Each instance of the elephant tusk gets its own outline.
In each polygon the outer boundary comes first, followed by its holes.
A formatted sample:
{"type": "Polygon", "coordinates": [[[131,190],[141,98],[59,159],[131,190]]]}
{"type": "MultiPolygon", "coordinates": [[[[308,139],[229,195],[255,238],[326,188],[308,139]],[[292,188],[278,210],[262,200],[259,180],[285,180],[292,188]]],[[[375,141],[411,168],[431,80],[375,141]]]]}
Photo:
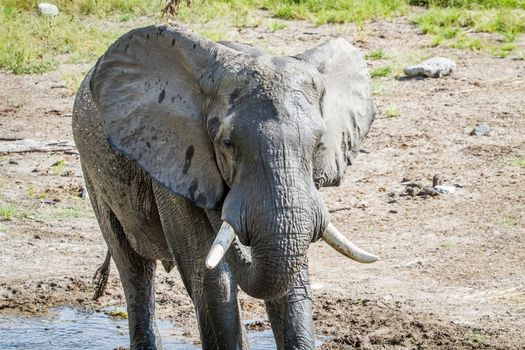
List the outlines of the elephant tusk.
{"type": "Polygon", "coordinates": [[[329,245],[334,249],[344,255],[358,262],[363,263],[372,263],[378,261],[379,257],[369,253],[360,248],[356,246],[351,242],[330,223],[323,234],[322,239],[329,245]]]}
{"type": "Polygon", "coordinates": [[[235,232],[231,225],[224,221],[216,237],[208,254],[205,262],[208,269],[214,269],[222,259],[233,241],[235,237],[235,232]]]}

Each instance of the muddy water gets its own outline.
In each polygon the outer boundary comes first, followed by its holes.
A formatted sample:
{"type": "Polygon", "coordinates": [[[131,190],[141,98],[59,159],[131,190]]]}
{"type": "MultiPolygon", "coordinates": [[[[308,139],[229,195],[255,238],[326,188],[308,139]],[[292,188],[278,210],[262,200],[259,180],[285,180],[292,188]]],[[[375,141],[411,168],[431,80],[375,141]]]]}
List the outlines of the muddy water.
{"type": "MultiPolygon", "coordinates": [[[[30,350],[41,349],[56,350],[60,349],[91,350],[111,349],[128,346],[128,333],[127,320],[112,317],[102,312],[89,312],[82,310],[70,308],[59,308],[54,310],[51,316],[26,318],[0,315],[0,350],[30,350]]],[[[181,336],[181,332],[176,329],[175,325],[168,321],[158,321],[157,324],[162,338],[164,350],[184,349],[188,350],[201,348],[190,340],[181,336]]],[[[248,336],[251,350],[265,350],[276,349],[271,330],[248,332],[248,336]]]]}

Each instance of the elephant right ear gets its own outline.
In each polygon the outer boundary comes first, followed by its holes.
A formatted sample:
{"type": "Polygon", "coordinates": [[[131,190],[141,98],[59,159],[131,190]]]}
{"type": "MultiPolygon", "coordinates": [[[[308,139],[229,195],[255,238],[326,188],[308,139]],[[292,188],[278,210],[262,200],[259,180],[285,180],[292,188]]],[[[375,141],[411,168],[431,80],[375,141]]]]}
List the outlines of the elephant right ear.
{"type": "Polygon", "coordinates": [[[115,149],[136,162],[153,178],[173,192],[190,200],[201,208],[215,208],[221,203],[225,194],[224,182],[217,167],[212,146],[205,127],[206,86],[213,86],[221,68],[218,62],[231,52],[221,45],[195,36],[179,27],[158,27],[152,26],[131,31],[118,39],[98,61],[90,83],[93,98],[105,126],[109,142],[115,149]]]}
{"type": "Polygon", "coordinates": [[[362,142],[368,132],[376,114],[376,109],[372,98],[370,86],[370,77],[367,70],[367,66],[359,50],[342,38],[338,38],[320,45],[295,57],[315,66],[325,80],[325,93],[322,99],[321,108],[326,130],[320,141],[319,146],[314,157],[314,181],[319,187],[326,186],[338,186],[345,173],[347,166],[354,163],[362,142]]]}

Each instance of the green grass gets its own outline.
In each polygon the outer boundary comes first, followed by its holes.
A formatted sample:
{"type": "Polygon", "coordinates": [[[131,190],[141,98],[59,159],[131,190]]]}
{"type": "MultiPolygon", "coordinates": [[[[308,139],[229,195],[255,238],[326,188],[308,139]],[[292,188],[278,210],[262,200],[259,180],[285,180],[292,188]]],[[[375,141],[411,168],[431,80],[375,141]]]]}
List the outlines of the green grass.
{"type": "Polygon", "coordinates": [[[61,175],[64,169],[67,164],[65,160],[59,160],[52,165],[50,167],[54,175],[59,176],[61,175]]]}
{"type": "Polygon", "coordinates": [[[287,26],[285,23],[284,23],[276,21],[270,21],[268,25],[270,31],[274,32],[277,31],[282,30],[288,27],[287,26]]]}
{"type": "Polygon", "coordinates": [[[522,0],[409,0],[409,5],[421,6],[425,6],[454,7],[466,9],[480,9],[508,7],[509,8],[525,8],[525,2],[522,0]]]}
{"type": "Polygon", "coordinates": [[[381,49],[377,50],[371,51],[366,54],[364,58],[368,60],[379,60],[388,58],[387,54],[381,49]]]}
{"type": "Polygon", "coordinates": [[[405,0],[348,0],[344,1],[340,0],[268,0],[264,1],[260,1],[261,5],[273,12],[277,18],[292,20],[307,20],[317,24],[336,23],[353,23],[362,24],[369,19],[373,19],[390,18],[406,14],[409,8],[405,0]]]}
{"type": "MultiPolygon", "coordinates": [[[[525,0],[519,4],[509,1],[506,9],[503,5],[499,8],[495,8],[493,3],[486,2],[484,6],[479,5],[476,10],[467,10],[459,6],[453,8],[431,7],[423,13],[413,18],[414,23],[418,25],[422,32],[432,36],[432,46],[442,45],[455,48],[486,52],[498,57],[505,57],[517,47],[513,43],[521,34],[525,33],[525,0]],[[495,34],[491,37],[483,36],[479,33],[495,34]],[[511,5],[515,5],[513,9],[511,5]]],[[[469,8],[475,8],[471,2],[470,6],[466,4],[462,7],[469,8]]]]}
{"type": "MultiPolygon", "coordinates": [[[[228,25],[240,28],[255,27],[267,23],[269,30],[274,32],[285,28],[287,24],[280,20],[306,20],[317,24],[336,23],[354,23],[362,27],[368,20],[387,19],[412,13],[409,3],[428,7],[421,13],[412,18],[425,34],[432,35],[432,46],[443,45],[464,49],[481,50],[499,57],[505,57],[516,49],[514,43],[525,30],[525,0],[519,0],[236,0],[193,0],[189,7],[183,2],[176,20],[183,22],[211,39],[227,38],[228,25]],[[476,32],[496,33],[502,42],[491,42],[477,36],[476,32]],[[222,22],[224,26],[213,26],[214,21],[222,22]],[[268,23],[263,17],[273,17],[268,23]]],[[[161,12],[165,0],[57,0],[53,2],[59,7],[61,14],[53,18],[37,15],[35,8],[36,0],[0,0],[0,67],[18,74],[43,72],[55,69],[62,63],[93,63],[119,35],[134,27],[162,22],[161,12]]],[[[370,53],[369,59],[384,59],[382,50],[370,53]]],[[[75,79],[65,80],[73,92],[79,84],[75,79]]]]}
{"type": "Polygon", "coordinates": [[[19,216],[19,213],[17,209],[10,205],[6,204],[0,206],[0,220],[9,221],[13,219],[14,218],[19,216]]]}
{"type": "Polygon", "coordinates": [[[29,211],[23,215],[25,218],[39,221],[48,222],[62,221],[66,220],[75,219],[92,219],[96,217],[93,212],[90,208],[80,205],[82,206],[46,207],[42,208],[35,211],[29,211]]]}
{"type": "Polygon", "coordinates": [[[41,206],[36,209],[31,209],[19,207],[12,204],[4,204],[0,206],[0,221],[9,221],[15,218],[19,219],[34,220],[46,222],[62,221],[72,219],[95,219],[94,211],[82,201],[69,206],[41,206]]]}
{"type": "Polygon", "coordinates": [[[395,118],[399,117],[401,113],[400,112],[398,108],[394,106],[388,106],[385,111],[385,115],[389,118],[395,118]]]}
{"type": "Polygon", "coordinates": [[[370,72],[371,77],[374,78],[387,77],[392,73],[393,69],[391,66],[383,66],[385,67],[381,67],[373,69],[370,72]]]}
{"type": "Polygon", "coordinates": [[[479,345],[483,344],[489,340],[489,337],[485,334],[478,330],[472,330],[466,333],[465,334],[465,339],[477,345],[476,346],[476,347],[481,346],[479,345]]]}
{"type": "Polygon", "coordinates": [[[517,159],[513,161],[512,161],[511,165],[514,167],[525,168],[525,159],[517,159]]]}
{"type": "Polygon", "coordinates": [[[508,227],[516,226],[517,225],[517,221],[515,217],[511,215],[506,215],[508,216],[505,216],[496,221],[497,224],[508,227]]]}
{"type": "MultiPolygon", "coordinates": [[[[159,0],[102,0],[54,0],[51,2],[58,7],[62,13],[69,16],[74,15],[91,15],[103,18],[111,15],[118,14],[147,15],[162,9],[163,2],[159,0]]],[[[19,10],[35,12],[36,5],[40,1],[30,0],[1,0],[2,7],[11,8],[15,8],[19,10]]]]}
{"type": "Polygon", "coordinates": [[[90,23],[61,15],[55,18],[43,18],[31,13],[14,11],[13,9],[3,7],[0,16],[0,37],[8,39],[0,41],[0,66],[17,74],[28,73],[39,73],[55,69],[59,63],[80,63],[91,62],[101,55],[109,43],[117,37],[116,33],[105,30],[103,25],[95,20],[90,23]]]}
{"type": "Polygon", "coordinates": [[[454,243],[450,242],[443,242],[439,244],[439,247],[445,249],[450,249],[454,247],[454,243]]]}
{"type": "Polygon", "coordinates": [[[128,319],[128,315],[127,311],[119,310],[106,310],[108,311],[104,311],[104,313],[111,317],[122,319],[128,319]]]}

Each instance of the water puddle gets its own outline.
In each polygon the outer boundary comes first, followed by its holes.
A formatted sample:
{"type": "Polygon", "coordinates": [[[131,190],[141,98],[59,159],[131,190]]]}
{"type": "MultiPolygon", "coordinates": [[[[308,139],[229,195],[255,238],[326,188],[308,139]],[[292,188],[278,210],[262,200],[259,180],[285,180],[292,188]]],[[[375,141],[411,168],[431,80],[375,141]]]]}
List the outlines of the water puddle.
{"type": "MultiPolygon", "coordinates": [[[[102,312],[94,312],[65,307],[54,309],[51,316],[30,318],[9,316],[0,314],[0,350],[23,350],[46,349],[53,350],[64,349],[87,350],[113,349],[120,347],[127,347],[129,342],[127,320],[110,316],[102,312]]],[[[195,345],[191,340],[180,335],[173,323],[169,321],[158,320],[157,325],[161,335],[164,349],[169,350],[184,349],[188,350],[195,349],[200,349],[200,345],[195,345]]],[[[275,344],[271,330],[262,331],[247,331],[251,350],[275,350],[275,344]]]]}

